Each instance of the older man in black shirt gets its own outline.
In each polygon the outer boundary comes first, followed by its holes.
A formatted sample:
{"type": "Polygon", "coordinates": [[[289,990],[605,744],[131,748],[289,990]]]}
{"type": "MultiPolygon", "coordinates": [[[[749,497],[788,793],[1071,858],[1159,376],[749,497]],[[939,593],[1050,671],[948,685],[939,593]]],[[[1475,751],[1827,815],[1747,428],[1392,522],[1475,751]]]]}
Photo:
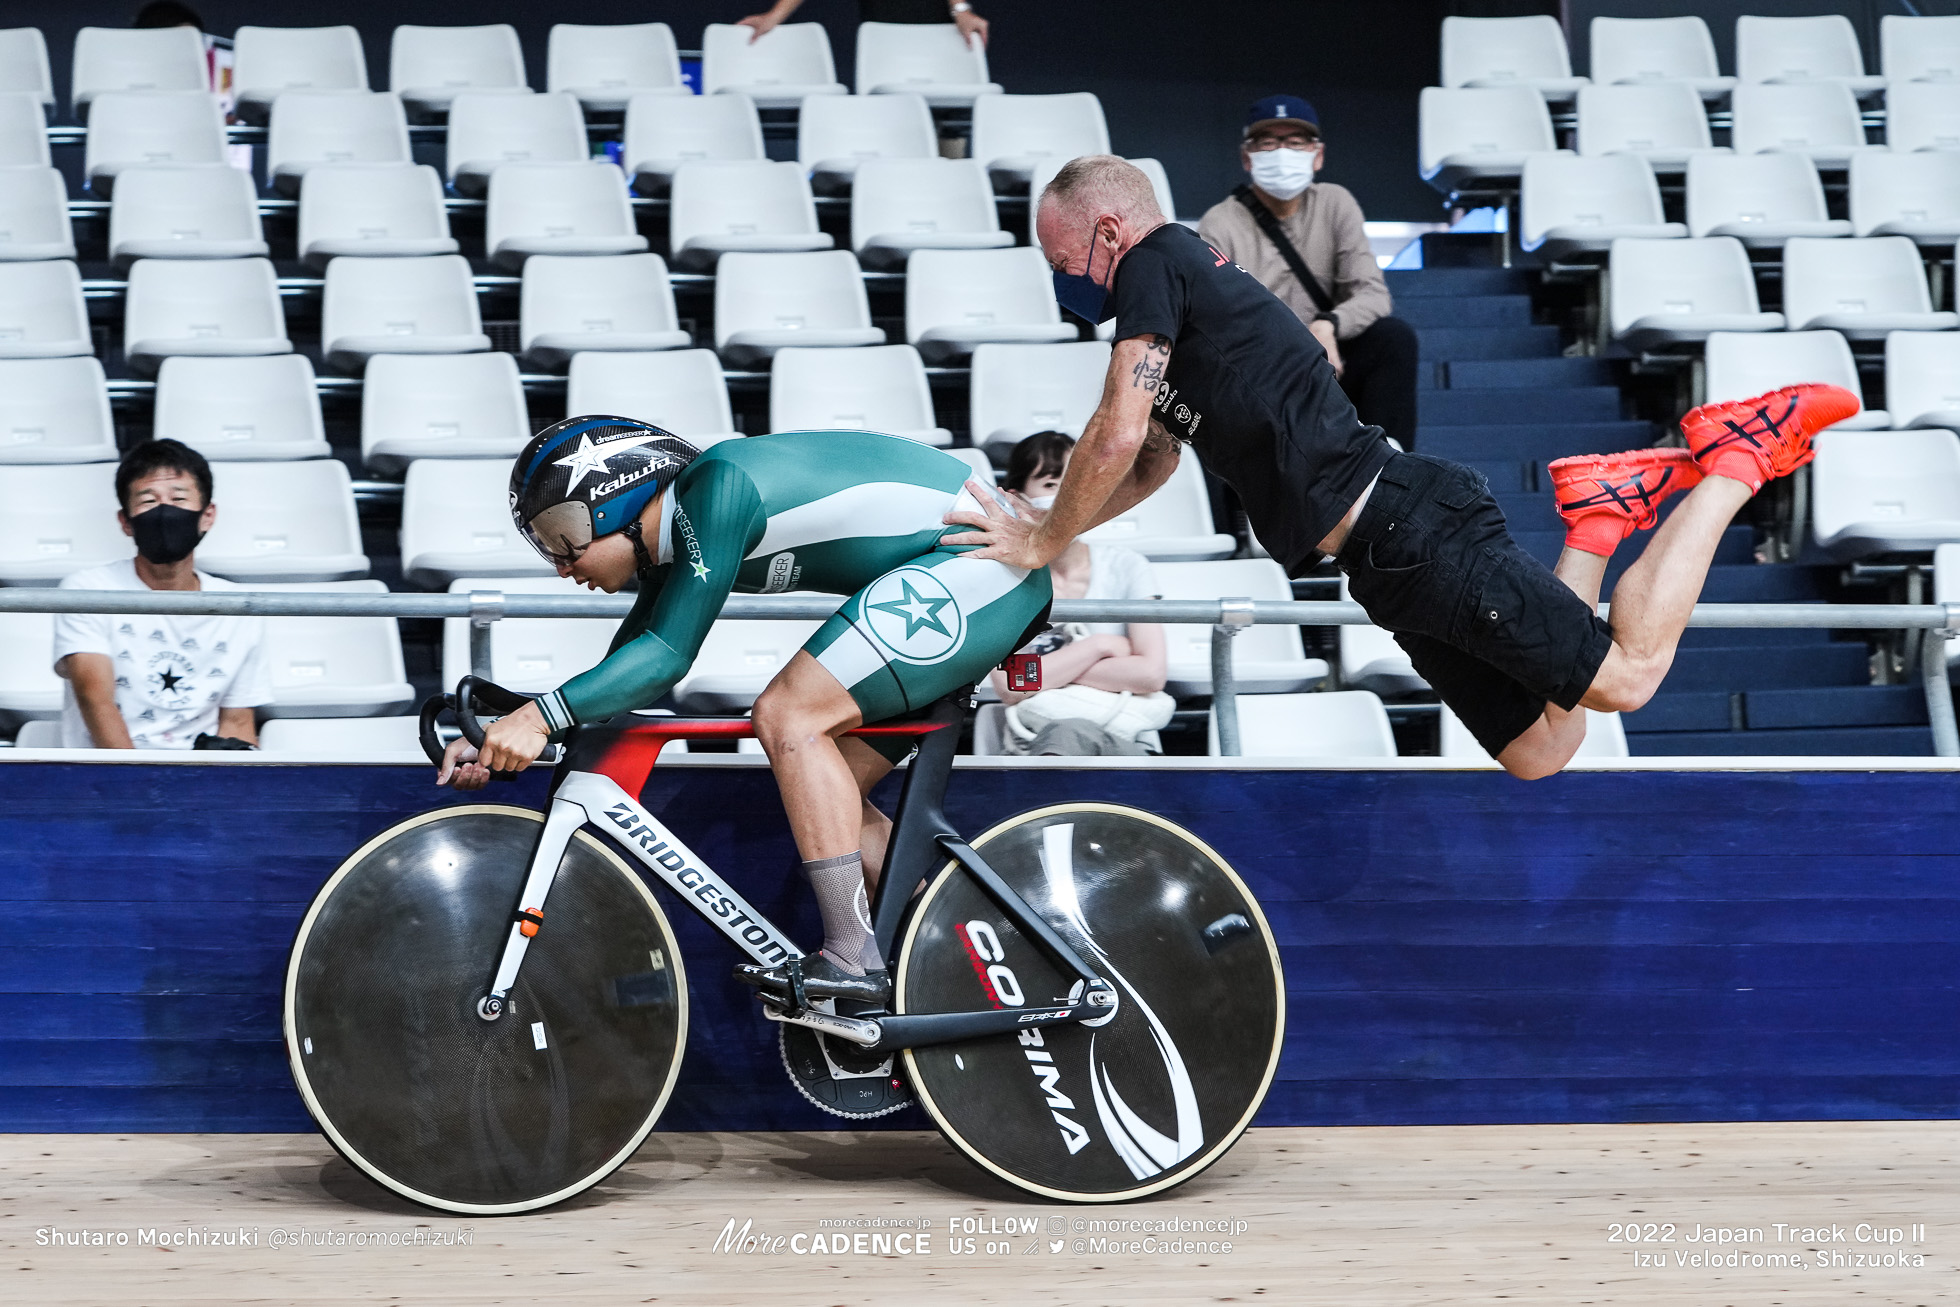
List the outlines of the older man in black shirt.
{"type": "Polygon", "coordinates": [[[1682,420],[1690,447],[1560,460],[1552,469],[1569,537],[1555,574],[1518,548],[1480,475],[1445,460],[1393,451],[1376,427],[1363,426],[1337,383],[1325,352],[1296,315],[1253,278],[1190,231],[1165,222],[1146,176],[1120,158],[1093,155],[1067,163],[1039,199],[1035,225],[1063,307],[1092,323],[1115,317],[1115,344],[1102,402],[1083,432],[1051,510],[1038,524],[1009,516],[979,494],[986,511],[948,515],[977,530],[945,541],[983,546],[976,555],[1030,568],[1047,564],[1078,534],[1129,509],[1169,478],[1182,440],[1239,494],[1255,532],[1292,575],[1328,554],[1349,577],[1351,595],[1400,642],[1418,670],[1511,774],[1530,779],[1561,770],[1585,738],[1584,708],[1624,712],[1644,705],[1667,671],[1724,529],[1765,480],[1809,461],[1809,434],[1856,411],[1856,398],[1830,386],[1797,387],[1742,404],[1706,406],[1682,420]],[[1595,611],[1609,556],[1622,537],[1656,523],[1658,503],[1681,490],[1689,493],[1616,587],[1610,627],[1595,611]]]}

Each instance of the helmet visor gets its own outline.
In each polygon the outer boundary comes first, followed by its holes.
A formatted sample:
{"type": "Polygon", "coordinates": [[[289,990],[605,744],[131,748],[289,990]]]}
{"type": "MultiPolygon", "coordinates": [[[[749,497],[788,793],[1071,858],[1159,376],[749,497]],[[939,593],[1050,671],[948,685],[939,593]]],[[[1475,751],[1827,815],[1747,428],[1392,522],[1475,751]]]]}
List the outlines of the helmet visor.
{"type": "Polygon", "coordinates": [[[560,566],[570,566],[593,540],[593,524],[590,506],[581,500],[566,500],[548,507],[520,526],[520,530],[526,539],[547,561],[560,566]]]}

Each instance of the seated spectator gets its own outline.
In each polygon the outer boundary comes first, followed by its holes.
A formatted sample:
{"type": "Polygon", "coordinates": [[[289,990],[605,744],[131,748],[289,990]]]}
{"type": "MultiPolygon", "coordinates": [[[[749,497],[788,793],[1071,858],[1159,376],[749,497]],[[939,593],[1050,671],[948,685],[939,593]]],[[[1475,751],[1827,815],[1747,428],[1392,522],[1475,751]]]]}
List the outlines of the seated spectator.
{"type": "Polygon", "coordinates": [[[1325,148],[1313,106],[1298,97],[1273,95],[1250,109],[1241,146],[1241,163],[1252,179],[1203,215],[1198,230],[1205,240],[1273,291],[1304,322],[1324,348],[1343,389],[1364,423],[1378,426],[1406,451],[1415,447],[1418,338],[1408,323],[1392,316],[1391,296],[1367,238],[1361,206],[1345,188],[1313,179],[1324,162],[1325,148]]]}
{"type": "MultiPolygon", "coordinates": [[[[257,746],[254,709],[273,697],[263,653],[263,622],[257,617],[61,614],[55,621],[54,670],[67,681],[62,720],[62,746],[132,749],[244,748],[257,746]]],[[[216,521],[210,467],[199,453],[172,439],[143,443],[122,460],[115,479],[122,530],[136,541],[137,557],[71,574],[61,588],[84,590],[211,590],[239,588],[195,570],[194,549],[216,521]]]]}
{"type": "MultiPolygon", "coordinates": [[[[1166,692],[1166,641],[1162,628],[1154,624],[1053,624],[1020,651],[1042,655],[1042,690],[1032,694],[1012,692],[998,668],[991,675],[994,688],[1007,708],[1004,748],[1018,755],[1139,755],[1161,752],[1158,730],[1170,721],[1175,702],[1166,692]]],[[[1148,560],[1130,549],[1077,539],[1050,566],[1055,599],[1147,600],[1158,596],[1148,560]]],[[[1050,507],[1075,442],[1062,432],[1046,431],[1029,437],[1015,445],[1003,484],[1022,511],[1039,517],[1050,507]]]]}

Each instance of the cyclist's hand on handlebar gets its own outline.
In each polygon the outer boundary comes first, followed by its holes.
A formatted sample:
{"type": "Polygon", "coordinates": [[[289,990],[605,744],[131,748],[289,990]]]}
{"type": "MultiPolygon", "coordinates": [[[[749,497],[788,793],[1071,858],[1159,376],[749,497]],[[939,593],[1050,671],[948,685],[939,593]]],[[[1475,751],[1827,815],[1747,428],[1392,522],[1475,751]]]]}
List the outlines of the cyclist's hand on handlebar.
{"type": "Polygon", "coordinates": [[[435,781],[438,786],[448,784],[459,790],[470,791],[484,788],[490,780],[490,770],[477,761],[478,751],[464,739],[458,738],[447,747],[435,781]]]}
{"type": "Polygon", "coordinates": [[[522,707],[490,724],[486,729],[479,762],[492,771],[518,772],[528,768],[548,745],[549,728],[535,702],[527,702],[522,707]]]}

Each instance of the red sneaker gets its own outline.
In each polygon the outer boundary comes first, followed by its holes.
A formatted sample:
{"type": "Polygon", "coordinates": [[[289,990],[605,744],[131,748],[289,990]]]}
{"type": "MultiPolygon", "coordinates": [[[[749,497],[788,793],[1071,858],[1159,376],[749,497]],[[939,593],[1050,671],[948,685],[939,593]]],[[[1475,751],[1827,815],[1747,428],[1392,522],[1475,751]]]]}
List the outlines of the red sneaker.
{"type": "Polygon", "coordinates": [[[1812,460],[1812,436],[1824,428],[1857,414],[1861,406],[1857,397],[1842,388],[1821,384],[1791,386],[1748,400],[1704,405],[1687,413],[1680,424],[1703,475],[1721,475],[1746,483],[1754,493],[1769,479],[1788,474],[1812,460]]]}
{"type": "Polygon", "coordinates": [[[1637,530],[1651,528],[1658,519],[1658,506],[1667,498],[1698,483],[1704,475],[1687,449],[1644,449],[1609,455],[1587,455],[1560,459],[1549,464],[1559,513],[1568,524],[1567,547],[1609,557],[1619,542],[1637,530]]]}

